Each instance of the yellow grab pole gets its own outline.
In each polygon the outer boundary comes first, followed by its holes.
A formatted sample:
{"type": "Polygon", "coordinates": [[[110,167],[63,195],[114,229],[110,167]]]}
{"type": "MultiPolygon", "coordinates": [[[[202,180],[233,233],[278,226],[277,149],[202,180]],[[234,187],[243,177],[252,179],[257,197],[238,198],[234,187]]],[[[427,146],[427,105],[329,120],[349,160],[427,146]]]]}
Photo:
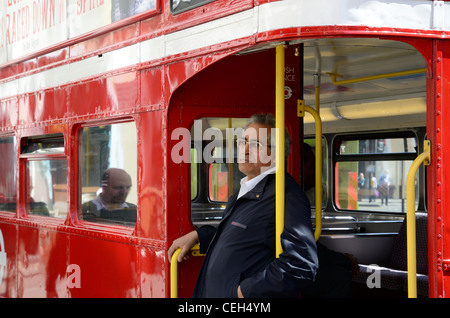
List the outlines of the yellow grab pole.
{"type": "Polygon", "coordinates": [[[322,228],[322,161],[322,122],[320,116],[320,79],[319,75],[316,75],[317,79],[315,81],[315,110],[307,106],[305,107],[308,112],[313,115],[315,122],[315,137],[316,141],[315,158],[315,205],[315,240],[318,241],[320,237],[322,228]]]}
{"type": "Polygon", "coordinates": [[[283,45],[278,45],[276,48],[276,90],[275,94],[276,98],[276,167],[276,218],[275,222],[276,252],[277,259],[283,250],[281,244],[281,234],[284,228],[285,188],[285,160],[284,156],[285,150],[285,146],[284,142],[285,136],[285,50],[283,45]]]}
{"type": "Polygon", "coordinates": [[[413,162],[409,170],[407,178],[407,214],[406,218],[407,234],[407,261],[408,283],[408,298],[417,298],[416,255],[416,231],[415,208],[415,177],[420,164],[429,165],[431,160],[430,153],[430,141],[425,139],[424,146],[424,152],[417,157],[413,162]]]}
{"type": "Polygon", "coordinates": [[[228,160],[228,198],[230,198],[234,192],[233,189],[233,166],[234,158],[232,157],[233,151],[233,143],[229,141],[233,140],[233,134],[231,129],[232,127],[232,118],[228,118],[228,128],[231,128],[227,130],[228,150],[228,160]]]}
{"type": "Polygon", "coordinates": [[[406,71],[394,72],[363,77],[345,80],[336,81],[336,77],[341,75],[339,75],[332,73],[326,73],[331,77],[333,85],[343,85],[365,81],[367,81],[385,78],[396,77],[405,76],[423,73],[426,73],[426,68],[419,68],[421,69],[417,69],[406,71]]]}
{"type": "Polygon", "coordinates": [[[321,235],[322,223],[322,124],[321,119],[317,111],[309,106],[305,106],[305,111],[306,111],[313,115],[316,124],[315,127],[315,137],[316,141],[315,154],[315,240],[317,241],[321,235]]]}
{"type": "Polygon", "coordinates": [[[171,298],[177,298],[178,296],[178,261],[177,259],[182,250],[183,249],[179,248],[173,253],[171,260],[170,269],[170,283],[171,281],[170,290],[170,294],[171,298]]]}
{"type": "Polygon", "coordinates": [[[315,154],[315,240],[317,241],[321,235],[322,225],[322,122],[318,112],[313,108],[309,106],[304,105],[303,101],[299,100],[298,103],[298,116],[303,117],[305,111],[311,114],[314,118],[316,126],[315,127],[315,137],[316,141],[315,154]]]}
{"type": "Polygon", "coordinates": [[[320,114],[320,87],[316,87],[315,90],[315,109],[318,114],[320,114]]]}
{"type": "MultiPolygon", "coordinates": [[[[181,248],[178,248],[173,254],[171,258],[170,271],[170,297],[173,298],[177,298],[178,296],[178,257],[182,250],[181,248]]],[[[203,256],[203,254],[200,254],[199,249],[200,251],[200,247],[197,243],[191,250],[193,256],[203,256]]]]}

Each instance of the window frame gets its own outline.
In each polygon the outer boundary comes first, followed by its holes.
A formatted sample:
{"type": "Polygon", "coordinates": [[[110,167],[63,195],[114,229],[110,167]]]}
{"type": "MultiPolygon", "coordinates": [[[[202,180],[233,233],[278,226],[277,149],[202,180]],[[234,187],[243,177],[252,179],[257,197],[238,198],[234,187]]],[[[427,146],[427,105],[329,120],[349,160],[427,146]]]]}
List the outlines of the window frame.
{"type": "Polygon", "coordinates": [[[19,144],[19,165],[22,177],[19,179],[24,181],[20,187],[21,196],[23,196],[20,200],[24,207],[20,215],[29,218],[45,218],[47,222],[51,222],[64,223],[70,213],[69,193],[66,194],[66,201],[67,213],[64,218],[52,216],[47,216],[31,213],[28,204],[27,196],[29,192],[29,178],[28,167],[30,162],[37,161],[41,161],[64,160],[66,164],[66,184],[68,190],[69,178],[67,174],[69,170],[69,159],[67,155],[67,146],[64,134],[63,132],[58,132],[56,133],[40,134],[25,136],[21,136],[19,144]],[[26,145],[28,140],[53,140],[55,139],[61,139],[63,143],[62,152],[61,150],[50,152],[42,152],[40,153],[24,151],[26,145]]]}
{"type": "MultiPolygon", "coordinates": [[[[37,216],[41,216],[49,218],[56,219],[65,220],[70,211],[70,207],[68,201],[69,196],[68,189],[68,183],[69,183],[67,175],[68,167],[68,158],[60,155],[55,155],[50,157],[29,157],[25,162],[25,171],[27,172],[25,175],[25,181],[26,179],[25,185],[26,189],[25,194],[25,210],[27,215],[37,216]],[[28,167],[31,162],[42,162],[45,161],[65,161],[66,171],[65,179],[66,181],[66,196],[65,200],[66,204],[66,215],[63,217],[54,216],[50,215],[46,216],[36,213],[32,213],[29,206],[30,202],[27,200],[29,189],[28,187],[30,175],[28,173],[28,167]]],[[[56,202],[54,197],[53,199],[54,203],[56,202]]],[[[52,183],[52,186],[56,185],[52,183]]],[[[50,175],[53,177],[53,174],[50,175]]]]}
{"type": "MultiPolygon", "coordinates": [[[[406,213],[401,211],[384,211],[365,209],[352,209],[339,207],[339,198],[336,194],[336,187],[337,181],[336,167],[338,163],[349,162],[360,162],[364,161],[368,162],[395,161],[414,161],[420,152],[421,150],[421,137],[419,132],[415,130],[405,130],[403,131],[375,132],[362,133],[357,135],[353,134],[337,134],[333,136],[331,147],[331,165],[332,183],[331,190],[332,204],[335,211],[340,212],[365,213],[372,213],[381,214],[385,213],[402,215],[406,213]],[[401,138],[414,138],[416,142],[416,147],[415,152],[400,152],[384,153],[362,154],[340,154],[340,146],[343,141],[357,141],[366,140],[389,139],[398,139],[401,138]]],[[[418,204],[420,210],[421,204],[421,199],[419,198],[418,204]]]]}
{"type": "MultiPolygon", "coordinates": [[[[0,210],[0,213],[2,213],[2,216],[5,215],[12,217],[16,216],[18,210],[19,198],[17,195],[18,185],[19,187],[19,182],[18,173],[20,169],[20,166],[18,162],[18,155],[17,157],[18,152],[19,138],[13,132],[9,133],[7,132],[3,134],[0,134],[0,138],[6,139],[7,138],[12,138],[15,143],[15,145],[13,153],[15,165],[15,171],[14,194],[16,199],[15,202],[16,207],[14,211],[6,210],[0,210]]],[[[12,202],[7,202],[10,203],[12,202]]]]}
{"type": "MultiPolygon", "coordinates": [[[[329,163],[329,152],[328,135],[322,135],[322,203],[321,210],[324,211],[326,210],[330,196],[329,192],[330,186],[329,176],[330,172],[329,173],[330,168],[329,163]]],[[[311,148],[312,146],[315,155],[316,152],[316,143],[315,136],[305,136],[303,139],[303,143],[307,143],[311,148]]],[[[314,199],[313,202],[310,202],[311,208],[314,212],[316,209],[314,199]]],[[[309,191],[315,190],[315,187],[311,189],[309,191]]],[[[302,166],[304,159],[302,156],[302,166]]]]}
{"type": "MultiPolygon", "coordinates": [[[[197,196],[190,199],[190,219],[194,226],[200,226],[206,224],[214,226],[219,223],[222,218],[222,215],[228,201],[219,201],[213,200],[210,188],[211,174],[210,176],[211,164],[221,164],[217,162],[210,163],[202,158],[201,162],[190,162],[190,166],[194,164],[197,165],[197,196]]],[[[242,128],[249,118],[247,117],[243,117],[219,115],[208,115],[202,114],[202,115],[195,117],[188,127],[191,134],[195,135],[195,131],[193,132],[195,121],[212,120],[226,120],[230,119],[240,121],[234,126],[229,128],[237,129],[242,128]]],[[[205,148],[211,140],[204,140],[203,138],[200,140],[195,140],[191,141],[191,149],[195,148],[200,152],[201,157],[205,148]],[[201,149],[197,149],[197,147],[201,147],[201,149]]],[[[237,165],[233,172],[236,171],[237,177],[239,180],[245,176],[239,170],[237,165]]],[[[237,161],[238,149],[234,148],[232,154],[236,156],[233,160],[233,164],[238,165],[237,161]]],[[[225,156],[221,158],[225,160],[222,163],[228,164],[225,156]]],[[[226,149],[224,142],[222,149],[226,149]]],[[[190,180],[192,180],[191,174],[189,173],[190,180]]],[[[211,128],[218,128],[213,126],[211,128]]]]}
{"type": "Polygon", "coordinates": [[[348,141],[386,139],[413,138],[415,138],[418,145],[419,143],[418,136],[412,131],[401,131],[403,132],[389,133],[382,133],[364,134],[360,134],[357,138],[353,137],[356,135],[336,135],[333,140],[333,163],[338,162],[361,161],[374,161],[383,160],[387,161],[402,160],[414,160],[418,154],[416,149],[416,152],[390,153],[357,154],[339,154],[339,148],[337,145],[339,142],[348,141]],[[375,160],[371,159],[376,157],[381,159],[375,160]]]}
{"type": "Polygon", "coordinates": [[[130,235],[136,230],[139,220],[138,214],[140,209],[139,204],[139,189],[137,181],[138,179],[136,174],[135,178],[136,182],[132,185],[135,189],[137,199],[136,206],[136,222],[132,225],[121,224],[114,222],[96,222],[83,219],[82,214],[83,177],[82,164],[83,161],[81,157],[83,153],[82,149],[83,145],[82,135],[85,128],[88,128],[104,126],[110,126],[118,124],[134,123],[136,142],[136,170],[138,170],[139,153],[138,148],[139,144],[138,127],[137,120],[133,117],[127,117],[125,118],[118,118],[99,121],[99,120],[81,123],[75,127],[76,143],[76,165],[75,169],[77,173],[76,199],[75,218],[74,222],[80,226],[89,229],[113,229],[118,232],[130,235]]]}

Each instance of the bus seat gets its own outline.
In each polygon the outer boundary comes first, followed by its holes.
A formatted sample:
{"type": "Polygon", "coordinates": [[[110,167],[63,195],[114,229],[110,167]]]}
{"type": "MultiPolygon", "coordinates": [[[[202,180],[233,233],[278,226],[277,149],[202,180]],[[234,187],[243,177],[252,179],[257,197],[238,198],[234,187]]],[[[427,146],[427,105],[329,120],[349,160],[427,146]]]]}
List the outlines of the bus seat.
{"type": "MultiPolygon", "coordinates": [[[[394,290],[400,290],[407,291],[407,264],[406,219],[405,218],[393,246],[389,267],[380,267],[376,265],[367,265],[359,264],[360,272],[352,280],[358,283],[367,284],[367,279],[373,274],[376,269],[380,271],[381,282],[379,287],[394,290]]],[[[416,252],[417,264],[417,294],[421,296],[428,296],[428,266],[427,219],[427,213],[416,213],[416,244],[417,248],[416,252]]]]}

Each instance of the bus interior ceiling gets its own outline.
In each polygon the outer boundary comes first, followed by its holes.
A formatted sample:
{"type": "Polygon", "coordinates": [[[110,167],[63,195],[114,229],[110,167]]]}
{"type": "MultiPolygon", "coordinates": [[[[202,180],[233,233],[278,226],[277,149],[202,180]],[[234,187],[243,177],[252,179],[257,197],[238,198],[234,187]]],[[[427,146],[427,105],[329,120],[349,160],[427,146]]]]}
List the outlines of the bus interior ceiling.
{"type": "MultiPolygon", "coordinates": [[[[304,41],[304,97],[307,104],[313,106],[315,102],[314,87],[314,78],[315,74],[320,74],[320,112],[323,123],[323,132],[337,132],[407,128],[421,126],[425,126],[425,114],[426,72],[422,70],[426,67],[426,62],[419,52],[409,44],[400,41],[382,40],[375,38],[359,38],[327,39],[304,41]],[[388,76],[389,73],[412,71],[419,70],[417,74],[388,76]],[[387,75],[383,78],[363,80],[376,75],[387,75]],[[355,83],[344,83],[348,80],[355,80],[355,83]],[[334,82],[331,74],[336,76],[334,82]]],[[[307,116],[305,120],[305,134],[311,134],[315,131],[312,117],[307,116]]]]}

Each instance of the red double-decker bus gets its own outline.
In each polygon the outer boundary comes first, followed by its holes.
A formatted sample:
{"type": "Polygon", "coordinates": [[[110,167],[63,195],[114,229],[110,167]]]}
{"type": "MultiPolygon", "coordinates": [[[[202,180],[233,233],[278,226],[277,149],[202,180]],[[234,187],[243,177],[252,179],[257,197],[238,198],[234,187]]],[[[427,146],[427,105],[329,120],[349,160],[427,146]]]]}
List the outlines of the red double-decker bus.
{"type": "Polygon", "coordinates": [[[354,255],[361,270],[353,278],[353,297],[447,297],[450,256],[448,250],[447,175],[446,154],[450,141],[447,122],[450,86],[450,44],[449,1],[415,0],[382,1],[230,0],[39,0],[8,0],[0,3],[0,243],[0,297],[191,297],[203,256],[183,261],[172,275],[167,251],[174,239],[202,225],[219,223],[228,197],[238,188],[240,175],[230,149],[235,149],[226,132],[244,126],[247,118],[258,112],[285,116],[285,126],[294,140],[286,168],[302,186],[306,184],[306,172],[303,168],[305,142],[314,147],[319,165],[312,220],[318,241],[333,250],[354,255]],[[96,200],[100,192],[120,201],[121,214],[110,216],[96,200]],[[127,183],[113,186],[105,181],[119,174],[127,183]],[[206,131],[212,128],[222,139],[213,139],[206,131]],[[284,91],[275,90],[280,81],[284,91]]]}

